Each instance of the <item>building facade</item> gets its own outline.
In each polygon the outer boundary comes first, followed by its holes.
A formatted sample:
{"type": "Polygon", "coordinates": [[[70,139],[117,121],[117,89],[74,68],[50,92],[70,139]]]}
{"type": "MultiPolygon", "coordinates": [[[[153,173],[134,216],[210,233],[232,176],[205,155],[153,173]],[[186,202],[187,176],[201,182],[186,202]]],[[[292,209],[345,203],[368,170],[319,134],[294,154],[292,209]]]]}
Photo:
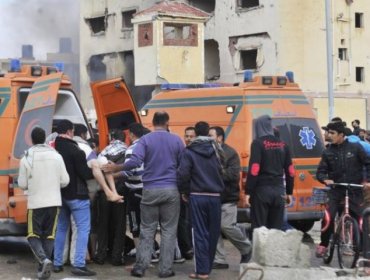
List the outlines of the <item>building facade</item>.
{"type": "MultiPolygon", "coordinates": [[[[325,1],[319,0],[304,1],[294,0],[190,0],[182,2],[210,14],[204,26],[204,82],[241,82],[245,70],[253,70],[256,75],[274,75],[283,74],[287,71],[294,71],[295,78],[312,102],[321,123],[326,123],[328,119],[327,100],[326,34],[325,9],[325,1]]],[[[133,92],[139,108],[147,102],[156,86],[151,81],[146,85],[142,82],[135,84],[135,80],[144,81],[143,77],[135,79],[135,75],[141,75],[142,70],[135,73],[135,61],[153,60],[153,53],[140,54],[140,58],[135,58],[135,48],[134,15],[157,4],[156,0],[81,0],[80,45],[81,87],[82,103],[89,108],[93,108],[89,85],[90,81],[120,76],[124,77],[133,92]]],[[[370,58],[370,48],[367,47],[370,41],[370,28],[366,25],[370,7],[366,0],[332,0],[332,12],[334,75],[335,115],[341,116],[348,122],[355,118],[366,124],[369,109],[367,100],[370,92],[369,66],[370,58]]],[[[173,77],[163,82],[180,82],[182,77],[173,77]]],[[[171,59],[168,63],[179,63],[171,59]]]]}

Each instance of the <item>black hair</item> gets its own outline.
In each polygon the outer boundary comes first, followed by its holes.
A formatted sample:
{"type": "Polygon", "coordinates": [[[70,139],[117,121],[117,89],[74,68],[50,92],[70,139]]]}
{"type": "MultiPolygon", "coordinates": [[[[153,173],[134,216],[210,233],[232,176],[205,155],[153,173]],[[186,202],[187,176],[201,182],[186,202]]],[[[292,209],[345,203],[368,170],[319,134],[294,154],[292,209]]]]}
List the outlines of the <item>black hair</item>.
{"type": "Polygon", "coordinates": [[[337,132],[339,134],[341,133],[345,135],[346,131],[346,129],[344,125],[343,126],[343,122],[332,122],[327,125],[328,129],[328,130],[332,130],[337,132]]]}
{"type": "Polygon", "coordinates": [[[223,128],[219,126],[212,126],[214,127],[210,127],[209,130],[213,129],[214,130],[215,130],[217,137],[220,136],[222,136],[222,141],[224,141],[225,137],[225,132],[223,128]]]}
{"type": "Polygon", "coordinates": [[[352,121],[352,123],[355,122],[359,125],[360,125],[360,120],[356,119],[352,121]]]}
{"type": "Polygon", "coordinates": [[[277,127],[273,127],[273,132],[275,137],[280,138],[280,132],[278,128],[277,127]]]}
{"type": "Polygon", "coordinates": [[[99,147],[99,138],[90,138],[86,140],[91,148],[93,149],[97,147],[99,147]]]}
{"type": "Polygon", "coordinates": [[[110,134],[110,138],[115,140],[119,140],[123,142],[125,142],[126,136],[126,135],[122,130],[118,129],[111,129],[109,133],[110,134]]]}
{"type": "Polygon", "coordinates": [[[195,130],[196,136],[208,136],[209,132],[209,124],[206,122],[202,121],[195,123],[195,130]]]}
{"type": "Polygon", "coordinates": [[[34,145],[41,144],[45,143],[46,135],[45,130],[40,127],[36,127],[32,130],[31,135],[32,142],[34,145]]]}
{"type": "Polygon", "coordinates": [[[74,129],[74,125],[73,124],[70,120],[64,119],[58,123],[56,131],[59,134],[65,134],[68,130],[72,130],[74,129]]]}
{"type": "Polygon", "coordinates": [[[76,123],[78,124],[74,124],[74,135],[79,136],[83,135],[81,134],[86,134],[88,130],[87,128],[84,124],[76,123]]]}
{"type": "Polygon", "coordinates": [[[331,122],[342,122],[342,119],[339,117],[335,117],[331,119],[331,122]]]}
{"type": "Polygon", "coordinates": [[[135,134],[135,137],[139,138],[146,134],[145,132],[146,129],[142,124],[138,123],[131,123],[129,126],[129,130],[134,136],[135,134]]]}
{"type": "Polygon", "coordinates": [[[192,130],[195,131],[195,127],[191,126],[185,128],[185,132],[192,130]]]}
{"type": "Polygon", "coordinates": [[[152,122],[154,126],[162,126],[166,124],[169,120],[169,116],[167,112],[163,111],[159,111],[161,112],[155,112],[152,122]]]}

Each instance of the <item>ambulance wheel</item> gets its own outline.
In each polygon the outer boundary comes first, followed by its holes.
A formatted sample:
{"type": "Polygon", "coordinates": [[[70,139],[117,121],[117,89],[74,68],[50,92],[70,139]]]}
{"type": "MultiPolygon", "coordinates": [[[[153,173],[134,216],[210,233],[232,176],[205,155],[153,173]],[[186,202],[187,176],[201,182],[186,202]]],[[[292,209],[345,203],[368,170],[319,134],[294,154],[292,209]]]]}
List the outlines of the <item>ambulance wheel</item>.
{"type": "Polygon", "coordinates": [[[294,228],[303,232],[307,232],[311,230],[314,225],[315,221],[313,220],[298,220],[296,221],[289,221],[289,225],[290,223],[294,228]]]}

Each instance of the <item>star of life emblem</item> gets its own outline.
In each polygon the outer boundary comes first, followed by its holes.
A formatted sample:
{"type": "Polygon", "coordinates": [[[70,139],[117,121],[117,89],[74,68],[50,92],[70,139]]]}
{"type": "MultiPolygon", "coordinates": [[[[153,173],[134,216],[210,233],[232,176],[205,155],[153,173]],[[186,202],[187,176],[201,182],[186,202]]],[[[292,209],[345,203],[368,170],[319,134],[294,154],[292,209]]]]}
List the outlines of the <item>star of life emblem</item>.
{"type": "Polygon", "coordinates": [[[301,145],[305,147],[309,150],[312,150],[313,148],[316,144],[315,134],[313,130],[307,127],[301,127],[303,128],[299,131],[300,141],[301,145]]]}

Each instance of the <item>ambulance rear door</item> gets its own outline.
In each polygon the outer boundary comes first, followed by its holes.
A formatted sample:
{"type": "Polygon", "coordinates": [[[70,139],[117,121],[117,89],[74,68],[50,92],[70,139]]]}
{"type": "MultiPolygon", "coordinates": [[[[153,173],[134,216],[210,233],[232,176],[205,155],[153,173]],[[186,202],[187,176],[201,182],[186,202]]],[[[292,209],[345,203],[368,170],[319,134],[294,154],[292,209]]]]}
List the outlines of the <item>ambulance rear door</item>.
{"type": "MultiPolygon", "coordinates": [[[[51,133],[56,101],[62,77],[62,73],[55,73],[53,74],[41,77],[35,81],[29,93],[22,111],[18,124],[12,152],[12,162],[11,164],[15,166],[28,148],[32,146],[31,133],[34,127],[38,126],[44,129],[47,136],[51,133]]],[[[27,200],[22,190],[15,188],[14,191],[14,196],[9,198],[9,216],[14,218],[18,223],[26,222],[27,205],[27,200]]]]}
{"type": "Polygon", "coordinates": [[[129,125],[134,122],[140,123],[141,121],[135,105],[129,90],[123,78],[117,78],[109,80],[96,82],[91,83],[91,87],[98,121],[99,141],[100,148],[103,148],[107,146],[109,142],[109,129],[120,129],[124,131],[127,130],[129,125]]]}

